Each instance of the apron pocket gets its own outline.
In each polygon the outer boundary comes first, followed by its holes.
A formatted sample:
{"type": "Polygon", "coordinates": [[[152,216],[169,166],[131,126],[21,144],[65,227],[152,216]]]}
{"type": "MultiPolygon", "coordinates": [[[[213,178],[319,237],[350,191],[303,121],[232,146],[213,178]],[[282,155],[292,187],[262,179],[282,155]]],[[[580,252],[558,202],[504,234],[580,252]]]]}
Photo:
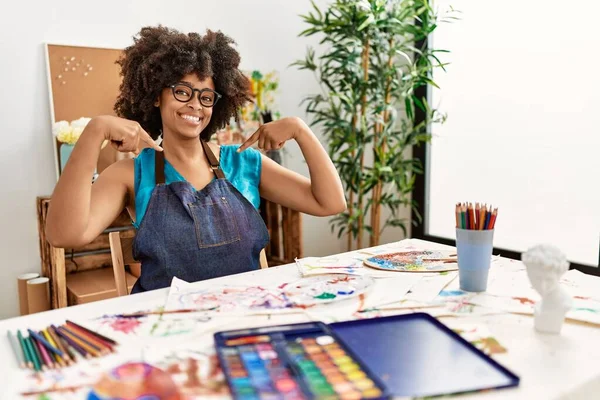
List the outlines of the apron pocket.
{"type": "Polygon", "coordinates": [[[235,216],[227,200],[223,198],[217,202],[204,204],[193,203],[188,205],[190,211],[193,217],[198,245],[199,248],[215,247],[235,242],[240,240],[240,235],[235,216]]]}

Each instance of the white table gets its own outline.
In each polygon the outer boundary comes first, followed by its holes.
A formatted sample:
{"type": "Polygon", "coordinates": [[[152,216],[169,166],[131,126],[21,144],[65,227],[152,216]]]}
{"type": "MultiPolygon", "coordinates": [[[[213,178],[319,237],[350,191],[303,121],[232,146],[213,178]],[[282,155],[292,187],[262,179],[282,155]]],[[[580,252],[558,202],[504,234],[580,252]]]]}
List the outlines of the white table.
{"type": "MultiPolygon", "coordinates": [[[[500,314],[481,317],[464,317],[464,322],[485,323],[501,344],[508,349],[507,353],[493,356],[496,360],[519,376],[522,380],[518,388],[459,396],[457,398],[509,399],[579,399],[600,398],[600,328],[566,323],[560,336],[535,333],[532,317],[509,314],[500,314]]],[[[0,399],[19,399],[19,383],[27,372],[17,368],[12,351],[6,338],[6,331],[27,328],[41,328],[53,324],[61,324],[67,319],[78,321],[105,314],[150,309],[164,305],[168,289],[154,291],[0,321],[0,383],[0,399]]],[[[300,278],[296,265],[287,265],[196,283],[197,287],[209,287],[223,283],[240,285],[252,283],[267,285],[290,281],[300,278]]],[[[311,317],[305,314],[292,314],[269,317],[242,317],[228,318],[222,325],[211,326],[200,339],[210,345],[213,331],[263,325],[307,321],[311,317]]],[[[134,349],[138,344],[133,336],[129,343],[120,342],[122,348],[134,349]]],[[[161,345],[170,346],[173,342],[172,338],[162,340],[161,345]]],[[[458,319],[441,317],[442,323],[458,319]]],[[[445,247],[436,244],[424,244],[431,247],[445,247]]],[[[411,243],[425,243],[411,239],[411,243]]],[[[377,279],[375,288],[382,283],[377,279]]]]}

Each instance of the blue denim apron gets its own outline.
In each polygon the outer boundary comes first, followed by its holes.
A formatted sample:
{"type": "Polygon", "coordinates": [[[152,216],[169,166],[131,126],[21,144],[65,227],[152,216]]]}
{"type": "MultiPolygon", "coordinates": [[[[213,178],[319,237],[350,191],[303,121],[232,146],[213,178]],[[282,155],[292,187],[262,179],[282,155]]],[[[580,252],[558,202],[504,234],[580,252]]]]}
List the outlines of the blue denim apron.
{"type": "Polygon", "coordinates": [[[262,218],[255,208],[225,177],[216,158],[206,143],[201,141],[205,155],[216,177],[201,190],[195,191],[191,184],[186,181],[165,184],[163,152],[155,152],[156,185],[150,198],[148,206],[133,243],[133,257],[142,263],[141,275],[132,289],[132,293],[168,287],[175,276],[189,282],[204,280],[259,269],[259,252],[267,245],[269,238],[267,229],[262,218]]]}

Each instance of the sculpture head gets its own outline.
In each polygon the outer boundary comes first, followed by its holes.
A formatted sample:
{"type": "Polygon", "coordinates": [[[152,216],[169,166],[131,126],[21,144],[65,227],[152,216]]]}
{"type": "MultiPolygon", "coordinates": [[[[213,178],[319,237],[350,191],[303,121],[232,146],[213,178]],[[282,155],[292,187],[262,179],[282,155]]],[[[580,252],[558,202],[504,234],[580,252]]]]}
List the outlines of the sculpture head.
{"type": "Polygon", "coordinates": [[[541,296],[548,294],[558,287],[561,276],[568,270],[569,264],[565,256],[557,247],[547,244],[541,244],[528,249],[522,256],[522,260],[526,266],[529,279],[534,289],[539,292],[541,296]]]}

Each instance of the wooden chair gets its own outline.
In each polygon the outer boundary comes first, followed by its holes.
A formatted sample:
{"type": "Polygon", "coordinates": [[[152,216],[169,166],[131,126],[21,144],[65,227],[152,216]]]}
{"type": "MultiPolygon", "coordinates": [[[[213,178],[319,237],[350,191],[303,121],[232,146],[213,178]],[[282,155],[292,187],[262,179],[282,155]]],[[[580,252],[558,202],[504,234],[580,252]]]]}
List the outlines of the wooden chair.
{"type": "MultiPolygon", "coordinates": [[[[116,287],[118,297],[128,295],[126,275],[125,269],[128,265],[131,275],[137,278],[141,275],[141,264],[133,258],[132,248],[135,235],[135,231],[117,232],[109,232],[109,240],[116,287]]],[[[261,269],[268,268],[267,260],[264,248],[260,254],[260,265],[261,269]]]]}
{"type": "Polygon", "coordinates": [[[117,296],[124,296],[129,294],[128,292],[126,276],[126,266],[128,266],[131,274],[137,278],[141,273],[141,264],[133,258],[132,248],[135,235],[135,231],[129,231],[121,232],[117,231],[109,233],[109,241],[114,275],[117,292],[117,296]]]}
{"type": "MultiPolygon", "coordinates": [[[[109,232],[118,231],[130,231],[134,231],[130,218],[126,210],[100,235],[90,243],[82,247],[73,249],[54,248],[46,239],[45,233],[47,214],[52,199],[48,196],[38,196],[37,201],[38,227],[41,262],[41,271],[43,276],[50,278],[50,291],[51,305],[54,309],[112,297],[117,290],[105,284],[108,271],[109,284],[113,282],[110,271],[112,265],[109,238],[109,232]],[[86,281],[93,282],[89,286],[86,281]]],[[[129,276],[130,284],[133,277],[129,276]]]]}
{"type": "Polygon", "coordinates": [[[303,257],[302,228],[302,217],[300,212],[284,207],[280,205],[261,198],[261,202],[260,213],[267,227],[270,237],[270,242],[266,250],[266,255],[270,266],[275,266],[293,263],[295,259],[303,257]]]}

